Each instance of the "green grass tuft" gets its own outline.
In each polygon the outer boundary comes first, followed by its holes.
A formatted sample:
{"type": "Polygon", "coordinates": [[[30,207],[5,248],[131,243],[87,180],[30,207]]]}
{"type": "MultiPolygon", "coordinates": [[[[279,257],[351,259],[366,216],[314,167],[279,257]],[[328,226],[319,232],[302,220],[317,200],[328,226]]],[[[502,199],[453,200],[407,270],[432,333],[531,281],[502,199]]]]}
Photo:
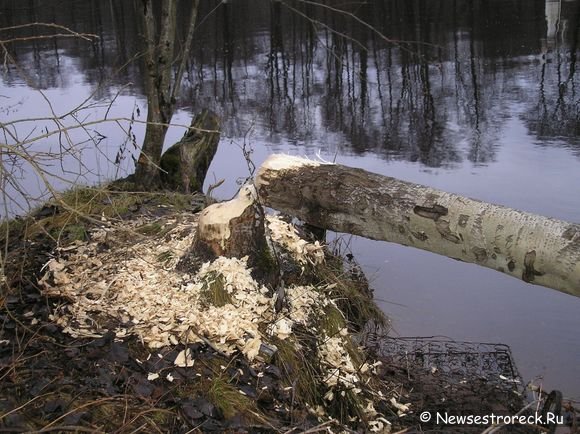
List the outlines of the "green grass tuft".
{"type": "Polygon", "coordinates": [[[135,227],[135,231],[143,235],[149,236],[156,235],[161,233],[163,229],[163,225],[158,222],[154,222],[149,224],[145,224],[136,228],[135,227]]]}
{"type": "Polygon", "coordinates": [[[347,323],[345,318],[341,311],[336,307],[331,304],[324,308],[322,313],[318,317],[318,325],[320,329],[324,331],[327,336],[334,336],[338,334],[341,330],[347,327],[347,323]]]}
{"type": "Polygon", "coordinates": [[[223,414],[224,418],[229,419],[237,415],[247,416],[250,414],[257,414],[257,408],[255,402],[248,397],[241,394],[239,390],[233,385],[229,383],[223,375],[217,375],[211,381],[207,393],[208,398],[217,409],[223,414]]]}
{"type": "Polygon", "coordinates": [[[168,250],[157,255],[157,259],[162,265],[167,266],[175,256],[173,252],[172,252],[168,250]]]}
{"type": "Polygon", "coordinates": [[[359,280],[345,273],[342,266],[342,259],[336,258],[318,266],[316,272],[322,284],[329,286],[329,289],[323,289],[327,294],[331,298],[335,301],[337,307],[343,314],[349,329],[357,332],[363,330],[365,326],[370,323],[383,328],[387,328],[389,324],[389,320],[381,309],[373,300],[368,288],[368,282],[359,280]]]}

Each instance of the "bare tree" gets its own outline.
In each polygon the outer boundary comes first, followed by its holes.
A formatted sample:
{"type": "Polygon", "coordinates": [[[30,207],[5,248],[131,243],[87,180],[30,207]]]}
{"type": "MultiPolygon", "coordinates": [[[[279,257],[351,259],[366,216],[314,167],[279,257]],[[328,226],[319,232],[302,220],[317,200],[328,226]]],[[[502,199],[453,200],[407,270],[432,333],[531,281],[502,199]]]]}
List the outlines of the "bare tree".
{"type": "Polygon", "coordinates": [[[140,156],[137,162],[135,174],[135,179],[137,183],[149,189],[158,186],[160,178],[159,165],[164,141],[174,110],[187,60],[190,52],[197,15],[199,0],[194,0],[191,5],[191,10],[186,38],[182,46],[181,59],[177,70],[174,74],[173,65],[176,55],[177,11],[177,0],[163,0],[161,4],[161,15],[159,21],[155,19],[152,0],[140,0],[139,5],[143,26],[143,36],[145,44],[145,80],[148,106],[147,127],[140,156]]]}

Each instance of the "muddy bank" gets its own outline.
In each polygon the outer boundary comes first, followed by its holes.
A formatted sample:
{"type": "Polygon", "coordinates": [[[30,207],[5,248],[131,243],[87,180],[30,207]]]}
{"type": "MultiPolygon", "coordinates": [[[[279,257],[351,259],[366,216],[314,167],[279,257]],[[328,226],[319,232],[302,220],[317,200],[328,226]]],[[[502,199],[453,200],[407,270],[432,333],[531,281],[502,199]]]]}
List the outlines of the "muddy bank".
{"type": "Polygon", "coordinates": [[[223,258],[188,271],[177,266],[188,250],[203,199],[184,195],[132,194],[111,190],[87,189],[68,195],[66,206],[54,203],[11,225],[8,239],[7,280],[1,303],[0,368],[0,426],[3,431],[154,432],[342,432],[385,432],[439,428],[420,422],[421,409],[460,411],[466,414],[512,414],[523,406],[523,397],[514,393],[516,376],[503,370],[445,372],[446,364],[433,358],[433,352],[389,348],[387,341],[388,321],[372,301],[368,283],[353,260],[338,258],[281,218],[269,219],[271,249],[284,271],[285,290],[282,301],[276,302],[280,294],[256,279],[243,261],[223,258]],[[497,382],[498,372],[506,379],[497,382]]]}

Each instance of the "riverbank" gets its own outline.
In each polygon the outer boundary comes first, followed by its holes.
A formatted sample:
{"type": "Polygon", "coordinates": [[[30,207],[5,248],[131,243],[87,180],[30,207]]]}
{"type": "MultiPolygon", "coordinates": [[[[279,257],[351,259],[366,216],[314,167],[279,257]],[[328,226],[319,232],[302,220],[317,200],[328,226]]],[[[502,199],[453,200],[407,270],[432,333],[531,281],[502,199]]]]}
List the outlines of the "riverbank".
{"type": "Polygon", "coordinates": [[[184,268],[182,257],[187,256],[204,198],[176,194],[130,193],[117,189],[84,189],[66,194],[62,203],[49,204],[25,218],[11,222],[8,240],[7,283],[0,314],[3,325],[0,348],[1,374],[0,427],[11,431],[146,432],[320,432],[324,431],[393,432],[420,425],[419,415],[422,409],[460,411],[464,414],[513,413],[523,405],[523,398],[513,393],[509,383],[476,378],[474,372],[464,368],[460,377],[418,361],[430,355],[387,348],[388,321],[374,303],[368,283],[353,260],[338,257],[281,218],[268,218],[271,246],[284,273],[285,291],[282,301],[246,267],[243,260],[219,258],[196,269],[184,268]]]}

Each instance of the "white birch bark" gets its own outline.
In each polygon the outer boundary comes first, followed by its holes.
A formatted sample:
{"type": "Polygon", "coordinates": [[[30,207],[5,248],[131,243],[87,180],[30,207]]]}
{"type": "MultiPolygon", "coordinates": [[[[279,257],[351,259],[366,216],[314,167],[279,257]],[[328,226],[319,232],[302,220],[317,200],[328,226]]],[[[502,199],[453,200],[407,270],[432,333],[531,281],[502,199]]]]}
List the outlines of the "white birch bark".
{"type": "Polygon", "coordinates": [[[295,216],[312,225],[339,232],[350,233],[377,240],[382,240],[414,247],[490,268],[534,284],[545,286],[580,297],[580,225],[545,217],[479,201],[427,187],[339,165],[325,164],[283,155],[272,155],[259,169],[256,180],[259,196],[265,205],[295,216]]]}

